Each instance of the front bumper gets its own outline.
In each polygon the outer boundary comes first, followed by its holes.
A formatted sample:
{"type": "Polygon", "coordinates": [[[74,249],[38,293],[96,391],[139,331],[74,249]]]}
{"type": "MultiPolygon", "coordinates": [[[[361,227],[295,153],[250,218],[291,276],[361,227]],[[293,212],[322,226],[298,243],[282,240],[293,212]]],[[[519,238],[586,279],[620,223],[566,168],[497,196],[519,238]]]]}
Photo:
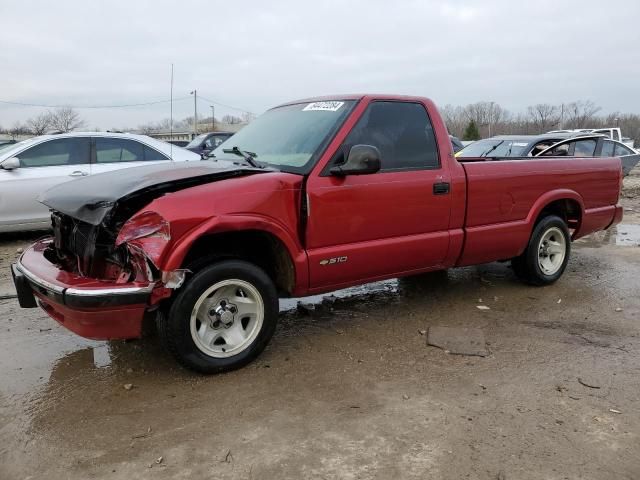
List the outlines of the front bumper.
{"type": "Polygon", "coordinates": [[[46,259],[43,252],[51,243],[52,239],[45,239],[37,242],[26,250],[19,259],[11,268],[20,306],[24,308],[31,308],[40,305],[51,317],[70,330],[86,338],[99,339],[112,339],[135,338],[141,335],[143,317],[149,305],[150,298],[154,288],[154,283],[143,284],[137,283],[116,283],[87,278],[61,270],[46,259]]]}

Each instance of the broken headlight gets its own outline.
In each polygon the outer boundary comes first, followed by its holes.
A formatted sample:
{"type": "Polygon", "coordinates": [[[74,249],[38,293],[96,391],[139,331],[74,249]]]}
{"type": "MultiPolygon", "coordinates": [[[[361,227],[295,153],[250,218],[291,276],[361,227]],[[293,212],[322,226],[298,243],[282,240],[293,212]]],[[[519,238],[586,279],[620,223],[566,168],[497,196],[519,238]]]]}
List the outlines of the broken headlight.
{"type": "Polygon", "coordinates": [[[143,253],[153,264],[157,266],[171,238],[170,233],[170,227],[168,221],[156,212],[149,211],[145,211],[133,217],[126,222],[121,229],[116,239],[116,247],[125,244],[137,251],[143,253]]]}

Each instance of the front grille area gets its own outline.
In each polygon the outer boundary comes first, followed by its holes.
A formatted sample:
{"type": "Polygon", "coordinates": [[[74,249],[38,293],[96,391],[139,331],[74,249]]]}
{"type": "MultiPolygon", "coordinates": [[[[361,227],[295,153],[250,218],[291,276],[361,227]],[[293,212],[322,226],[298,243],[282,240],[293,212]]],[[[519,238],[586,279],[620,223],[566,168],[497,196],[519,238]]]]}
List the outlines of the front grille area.
{"type": "Polygon", "coordinates": [[[52,212],[52,225],[54,236],[54,244],[58,258],[62,260],[73,261],[74,269],[85,275],[89,275],[92,270],[92,262],[95,251],[97,227],[87,223],[79,221],[68,216],[57,212],[52,212]]]}
{"type": "Polygon", "coordinates": [[[123,273],[132,272],[126,248],[115,248],[115,233],[103,225],[95,226],[53,210],[51,215],[54,240],[53,245],[45,254],[48,259],[65,270],[77,273],[83,276],[108,280],[119,278],[123,273]]]}

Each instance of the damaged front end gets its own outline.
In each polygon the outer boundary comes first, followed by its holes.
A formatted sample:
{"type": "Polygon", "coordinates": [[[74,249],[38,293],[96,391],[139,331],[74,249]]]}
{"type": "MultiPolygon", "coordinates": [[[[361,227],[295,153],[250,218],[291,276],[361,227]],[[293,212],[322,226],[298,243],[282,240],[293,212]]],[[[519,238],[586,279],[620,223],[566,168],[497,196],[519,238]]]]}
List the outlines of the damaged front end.
{"type": "Polygon", "coordinates": [[[171,235],[169,223],[156,213],[145,211],[123,222],[122,215],[111,215],[98,225],[87,223],[60,212],[52,211],[53,238],[41,239],[26,250],[11,268],[21,307],[29,308],[39,305],[54,319],[70,330],[84,337],[103,340],[134,338],[142,336],[143,323],[147,313],[156,310],[161,300],[170,297],[173,289],[178,288],[184,280],[185,271],[162,272],[156,265],[170,245],[171,235]]]}
{"type": "MultiPolygon", "coordinates": [[[[158,213],[144,210],[153,200],[165,194],[191,187],[224,179],[266,172],[264,170],[222,162],[200,162],[178,166],[168,165],[156,165],[120,170],[78,180],[60,185],[46,192],[39,200],[52,209],[52,224],[54,240],[45,253],[46,258],[63,270],[85,277],[116,283],[145,282],[157,282],[158,286],[167,289],[178,288],[184,280],[185,271],[162,272],[158,267],[171,241],[170,223],[158,213]]],[[[169,296],[170,292],[158,292],[161,297],[169,296]]]]}
{"type": "Polygon", "coordinates": [[[93,225],[55,211],[52,213],[53,241],[44,252],[45,258],[65,271],[84,277],[93,278],[114,283],[151,282],[159,280],[161,276],[157,263],[170,242],[171,236],[168,222],[158,215],[151,212],[146,212],[125,222],[111,222],[93,225]]]}
{"type": "Polygon", "coordinates": [[[140,337],[146,313],[156,309],[161,300],[171,296],[173,289],[179,288],[185,280],[186,270],[162,271],[161,266],[174,241],[170,222],[150,206],[155,199],[172,192],[222,179],[266,171],[211,162],[195,162],[189,165],[157,165],[125,169],[63,183],[42,194],[39,200],[51,209],[53,237],[41,239],[25,250],[11,269],[20,305],[24,308],[41,307],[55,320],[70,330],[86,338],[108,340],[140,337]]]}

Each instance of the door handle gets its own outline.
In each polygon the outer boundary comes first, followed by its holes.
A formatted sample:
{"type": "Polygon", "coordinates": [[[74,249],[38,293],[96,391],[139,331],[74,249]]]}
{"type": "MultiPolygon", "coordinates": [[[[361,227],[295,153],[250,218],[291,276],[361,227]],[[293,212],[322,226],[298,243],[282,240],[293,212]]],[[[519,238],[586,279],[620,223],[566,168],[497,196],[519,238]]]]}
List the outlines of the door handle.
{"type": "Polygon", "coordinates": [[[88,174],[88,173],[83,171],[75,171],[71,173],[68,175],[74,177],[87,176],[88,174]]]}
{"type": "Polygon", "coordinates": [[[436,195],[442,195],[449,194],[450,190],[450,183],[446,182],[439,182],[433,184],[433,194],[436,195]]]}

